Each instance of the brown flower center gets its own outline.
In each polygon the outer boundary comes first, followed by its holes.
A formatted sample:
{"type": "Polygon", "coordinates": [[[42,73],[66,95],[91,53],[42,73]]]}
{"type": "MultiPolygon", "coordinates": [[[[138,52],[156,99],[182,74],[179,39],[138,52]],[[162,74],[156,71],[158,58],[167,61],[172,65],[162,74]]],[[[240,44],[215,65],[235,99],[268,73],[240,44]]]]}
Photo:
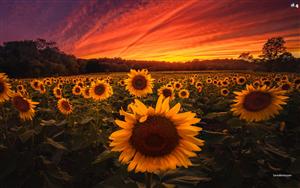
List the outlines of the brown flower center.
{"type": "Polygon", "coordinates": [[[223,94],[227,94],[228,92],[228,90],[223,90],[223,92],[222,90],[223,94]]]}
{"type": "Polygon", "coordinates": [[[272,101],[272,96],[268,93],[266,93],[258,91],[254,91],[246,95],[244,101],[243,105],[246,110],[254,112],[259,111],[264,109],[270,105],[272,101]]]}
{"type": "Polygon", "coordinates": [[[5,91],[5,87],[3,82],[0,82],[0,93],[3,93],[5,91]]]}
{"type": "Polygon", "coordinates": [[[132,81],[132,85],[135,89],[140,90],[142,90],[146,88],[147,86],[147,80],[144,76],[140,75],[138,75],[134,77],[132,81]]]}
{"type": "Polygon", "coordinates": [[[78,87],[76,87],[75,90],[76,93],[80,93],[80,88],[78,87]]]}
{"type": "Polygon", "coordinates": [[[169,89],[163,89],[162,94],[163,92],[164,97],[170,97],[172,95],[172,91],[169,89]]]}
{"type": "Polygon", "coordinates": [[[181,94],[181,96],[186,96],[187,95],[186,91],[182,91],[181,94]]]}
{"type": "Polygon", "coordinates": [[[175,86],[176,88],[180,88],[180,84],[178,82],[175,86]]]}
{"type": "Polygon", "coordinates": [[[38,88],[38,82],[34,82],[33,85],[35,88],[38,88]]]}
{"type": "Polygon", "coordinates": [[[95,86],[94,90],[95,94],[100,96],[101,95],[105,92],[105,86],[102,84],[98,84],[100,85],[95,86]]]}
{"type": "Polygon", "coordinates": [[[61,93],[60,89],[57,89],[56,92],[57,95],[61,95],[61,93]]]}
{"type": "Polygon", "coordinates": [[[246,80],[244,78],[240,78],[239,81],[241,83],[242,83],[246,80]]]}
{"type": "Polygon", "coordinates": [[[61,103],[61,107],[62,106],[64,110],[69,111],[71,110],[71,107],[68,101],[63,100],[61,103]]]}
{"type": "Polygon", "coordinates": [[[144,155],[154,157],[163,156],[171,153],[175,149],[179,142],[180,138],[178,134],[174,124],[168,119],[164,117],[160,116],[149,116],[145,122],[141,123],[137,123],[134,128],[130,141],[131,145],[139,152],[144,155]]]}
{"type": "Polygon", "coordinates": [[[20,96],[16,96],[14,97],[13,97],[12,101],[13,105],[17,108],[18,111],[23,112],[28,112],[30,110],[30,106],[29,102],[22,97],[20,96]]]}
{"type": "Polygon", "coordinates": [[[283,90],[289,90],[290,89],[290,85],[288,84],[283,84],[282,87],[283,90]]]}

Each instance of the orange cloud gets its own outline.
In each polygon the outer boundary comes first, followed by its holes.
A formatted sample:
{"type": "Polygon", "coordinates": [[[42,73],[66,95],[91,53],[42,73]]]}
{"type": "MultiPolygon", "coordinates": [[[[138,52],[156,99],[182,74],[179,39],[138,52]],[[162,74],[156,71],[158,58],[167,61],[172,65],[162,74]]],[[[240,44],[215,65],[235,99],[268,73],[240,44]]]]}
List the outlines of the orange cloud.
{"type": "Polygon", "coordinates": [[[220,1],[200,1],[196,0],[180,1],[154,1],[144,4],[134,4],[119,6],[110,6],[109,10],[103,8],[108,5],[99,4],[93,1],[83,6],[72,14],[58,32],[56,37],[61,43],[62,48],[75,55],[82,58],[113,57],[121,57],[127,59],[150,60],[181,61],[185,61],[194,59],[235,58],[241,53],[245,51],[249,51],[255,56],[259,55],[264,42],[269,38],[277,36],[282,36],[285,38],[287,47],[295,56],[300,57],[300,25],[298,19],[300,16],[300,12],[282,1],[272,4],[268,1],[260,1],[259,3],[254,1],[234,1],[230,0],[220,1]],[[102,9],[107,11],[100,13],[92,10],[102,9]]]}

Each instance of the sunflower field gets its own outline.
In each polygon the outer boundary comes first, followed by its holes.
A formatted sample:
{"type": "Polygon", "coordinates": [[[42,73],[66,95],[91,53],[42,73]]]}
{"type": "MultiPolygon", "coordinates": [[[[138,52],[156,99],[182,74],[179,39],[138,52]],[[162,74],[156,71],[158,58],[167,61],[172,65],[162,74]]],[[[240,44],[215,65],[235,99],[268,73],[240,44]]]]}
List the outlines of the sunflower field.
{"type": "Polygon", "coordinates": [[[25,187],[55,187],[144,188],[161,188],[214,187],[218,188],[253,187],[300,187],[300,75],[288,73],[230,72],[153,72],[143,69],[122,73],[100,74],[24,79],[11,79],[4,73],[0,73],[0,188],[25,187]]]}

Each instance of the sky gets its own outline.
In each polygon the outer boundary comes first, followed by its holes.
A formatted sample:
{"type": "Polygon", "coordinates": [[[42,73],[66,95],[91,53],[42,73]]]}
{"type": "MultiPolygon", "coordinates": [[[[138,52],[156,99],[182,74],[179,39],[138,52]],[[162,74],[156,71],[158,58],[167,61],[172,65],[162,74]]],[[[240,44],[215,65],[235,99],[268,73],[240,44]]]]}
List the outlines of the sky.
{"type": "Polygon", "coordinates": [[[243,52],[250,52],[255,56],[261,54],[262,45],[270,38],[280,36],[284,37],[287,49],[296,57],[300,57],[300,0],[181,0],[68,0],[0,0],[0,44],[6,41],[22,40],[42,38],[56,42],[61,50],[81,58],[120,57],[126,59],[168,61],[172,62],[185,61],[196,59],[236,58],[243,52]],[[299,8],[291,7],[292,3],[299,4],[299,8]]]}

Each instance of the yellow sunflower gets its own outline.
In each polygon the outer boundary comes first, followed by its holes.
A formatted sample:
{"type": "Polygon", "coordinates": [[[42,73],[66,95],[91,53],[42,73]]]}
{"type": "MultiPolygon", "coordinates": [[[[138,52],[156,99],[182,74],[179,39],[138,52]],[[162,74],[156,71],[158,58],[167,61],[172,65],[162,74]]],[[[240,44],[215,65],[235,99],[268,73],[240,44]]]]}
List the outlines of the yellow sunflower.
{"type": "Polygon", "coordinates": [[[73,94],[78,96],[79,94],[80,96],[82,91],[80,90],[82,89],[79,85],[75,85],[72,89],[72,92],[73,94]]]}
{"type": "Polygon", "coordinates": [[[178,92],[178,96],[181,98],[189,98],[190,93],[189,92],[187,89],[183,89],[178,92]]]}
{"type": "Polygon", "coordinates": [[[29,99],[28,99],[24,97],[19,93],[14,93],[12,96],[11,100],[13,105],[19,112],[19,117],[23,120],[32,120],[35,114],[35,110],[34,109],[38,103],[39,102],[34,102],[29,99]]]}
{"type": "Polygon", "coordinates": [[[39,87],[41,83],[41,81],[35,79],[31,81],[30,84],[33,89],[37,91],[40,90],[40,87],[39,87]]]}
{"type": "Polygon", "coordinates": [[[158,89],[158,96],[163,95],[165,98],[170,97],[170,100],[173,100],[175,98],[174,89],[171,87],[162,86],[162,87],[158,89]]]}
{"type": "Polygon", "coordinates": [[[8,78],[7,78],[6,74],[2,73],[0,73],[0,103],[5,102],[3,101],[9,100],[9,96],[10,97],[12,93],[11,86],[8,82],[8,78]]]}
{"type": "Polygon", "coordinates": [[[198,90],[199,87],[203,87],[203,86],[202,82],[198,81],[195,83],[195,86],[198,90]]]}
{"type": "Polygon", "coordinates": [[[243,90],[240,92],[233,92],[237,95],[234,101],[236,103],[232,105],[232,110],[233,114],[240,117],[240,118],[250,122],[254,121],[258,121],[267,120],[273,117],[278,114],[279,114],[279,110],[282,110],[282,105],[286,104],[288,97],[284,95],[286,91],[284,91],[279,88],[270,88],[266,86],[255,88],[251,85],[247,85],[245,90],[243,90]]]}
{"type": "Polygon", "coordinates": [[[85,87],[84,89],[83,87],[82,96],[87,99],[90,98],[91,98],[90,92],[90,88],[89,87],[85,87]]]}
{"type": "Polygon", "coordinates": [[[98,81],[92,83],[91,87],[90,88],[90,96],[95,100],[104,100],[110,97],[113,93],[112,87],[107,82],[102,80],[98,80],[98,81]]]}
{"type": "Polygon", "coordinates": [[[176,90],[180,90],[183,86],[180,82],[174,82],[173,86],[176,90]]]}
{"type": "Polygon", "coordinates": [[[42,94],[46,93],[46,88],[45,88],[43,83],[41,81],[39,84],[39,92],[42,94]]]}
{"type": "Polygon", "coordinates": [[[239,76],[236,81],[238,85],[244,85],[246,82],[247,81],[245,77],[243,76],[239,76]]]}
{"type": "Polygon", "coordinates": [[[182,166],[186,168],[192,164],[189,158],[196,156],[196,151],[201,151],[200,146],[204,146],[204,141],[195,137],[197,136],[202,129],[201,127],[193,126],[191,125],[197,123],[201,120],[195,117],[196,114],[191,112],[178,113],[181,107],[179,103],[172,108],[169,105],[169,98],[165,98],[161,95],[157,102],[155,109],[151,107],[146,107],[143,103],[136,99],[134,103],[131,107],[134,113],[131,113],[120,110],[121,115],[125,116],[125,121],[115,120],[115,122],[121,129],[112,133],[109,138],[112,142],[110,144],[112,151],[120,152],[119,161],[124,164],[128,164],[128,171],[143,172],[156,172],[170,170],[182,166]]]}
{"type": "Polygon", "coordinates": [[[72,113],[73,107],[72,109],[72,104],[70,103],[68,99],[64,98],[60,98],[62,99],[59,99],[57,103],[57,107],[61,113],[65,115],[70,115],[68,114],[72,113]]]}
{"type": "Polygon", "coordinates": [[[117,83],[121,86],[125,86],[125,80],[121,80],[117,83]]]}
{"type": "Polygon", "coordinates": [[[148,93],[152,93],[153,84],[154,78],[153,80],[150,74],[149,74],[147,70],[143,69],[144,70],[138,70],[138,71],[131,69],[129,75],[128,73],[129,78],[125,80],[126,88],[130,93],[131,94],[138,97],[142,97],[147,95],[148,93]]]}
{"type": "Polygon", "coordinates": [[[62,98],[62,92],[61,88],[60,88],[57,86],[53,88],[53,93],[55,97],[59,99],[60,98],[62,98]]]}
{"type": "Polygon", "coordinates": [[[221,95],[224,96],[228,96],[230,92],[227,88],[222,88],[220,91],[221,95]]]}

